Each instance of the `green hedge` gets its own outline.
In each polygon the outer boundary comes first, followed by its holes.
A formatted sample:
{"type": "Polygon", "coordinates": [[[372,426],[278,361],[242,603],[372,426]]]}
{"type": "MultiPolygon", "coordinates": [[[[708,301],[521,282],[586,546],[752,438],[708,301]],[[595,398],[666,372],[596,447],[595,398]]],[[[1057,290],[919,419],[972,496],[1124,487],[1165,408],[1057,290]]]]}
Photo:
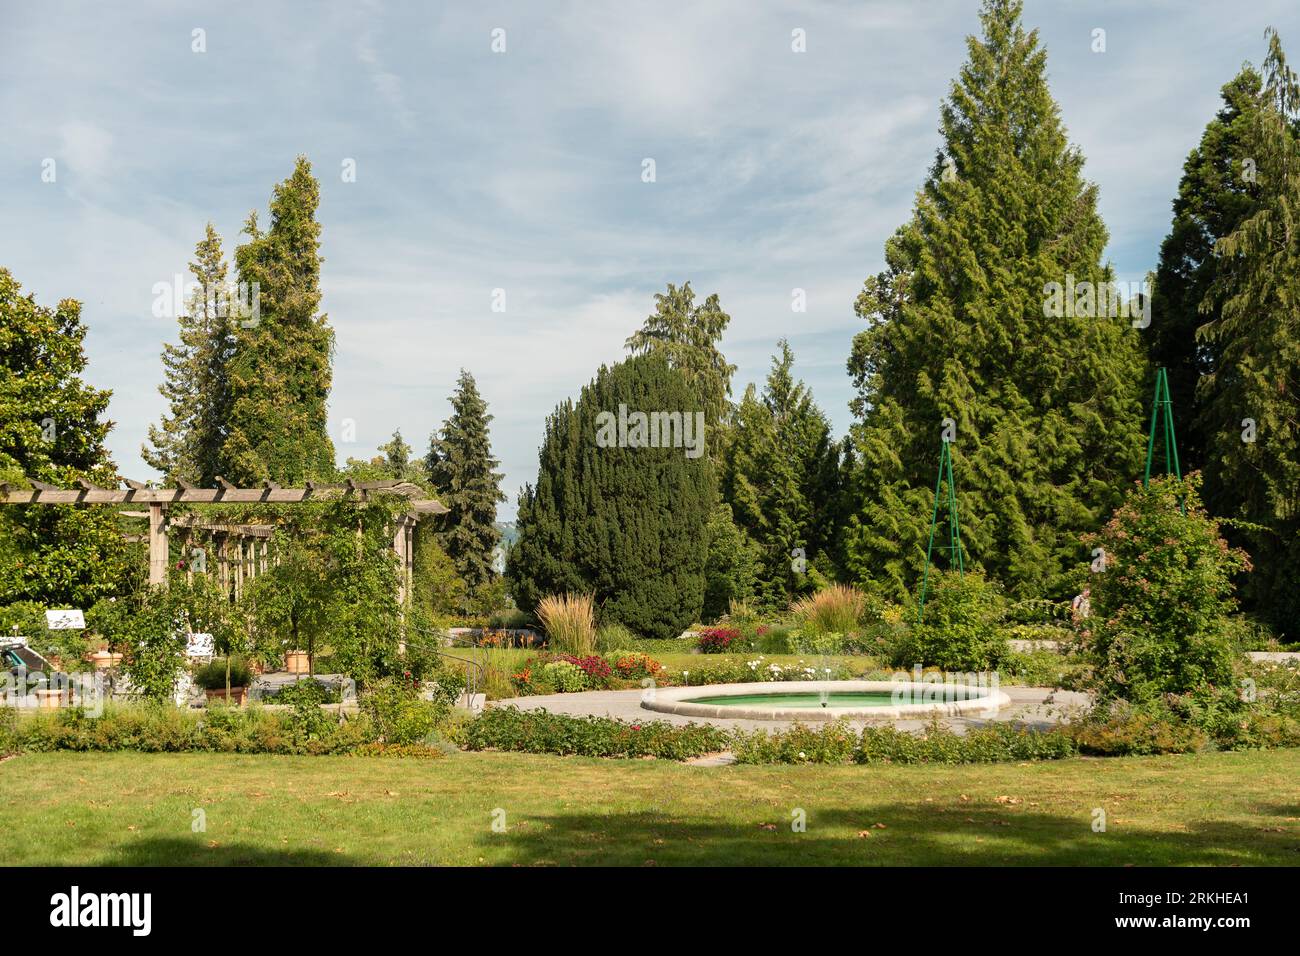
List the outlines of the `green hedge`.
{"type": "Polygon", "coordinates": [[[1058,759],[1075,755],[1078,750],[1071,736],[1063,730],[1035,731],[1018,724],[997,723],[958,734],[935,722],[919,735],[889,726],[868,726],[859,732],[846,723],[834,723],[816,727],[798,726],[773,734],[761,731],[733,733],[731,748],[738,762],[754,764],[839,763],[875,764],[886,763],[926,763],[949,764],[1058,759]]]}
{"type": "Polygon", "coordinates": [[[569,716],[549,713],[545,710],[524,711],[508,707],[488,709],[466,728],[463,742],[468,750],[498,750],[603,757],[652,757],[679,760],[728,749],[729,733],[719,728],[692,724],[676,726],[661,721],[630,723],[610,718],[569,716]]]}

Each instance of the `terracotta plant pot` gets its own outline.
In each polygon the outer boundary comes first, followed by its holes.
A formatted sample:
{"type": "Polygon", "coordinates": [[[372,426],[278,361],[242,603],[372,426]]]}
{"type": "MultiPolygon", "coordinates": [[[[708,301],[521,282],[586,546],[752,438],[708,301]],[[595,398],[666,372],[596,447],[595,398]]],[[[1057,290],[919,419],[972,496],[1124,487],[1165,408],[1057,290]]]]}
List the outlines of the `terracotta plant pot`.
{"type": "MultiPolygon", "coordinates": [[[[247,699],[248,687],[231,687],[228,703],[235,706],[243,706],[247,699]]],[[[209,701],[216,700],[226,700],[226,688],[210,689],[205,690],[206,697],[209,701]]]]}
{"type": "Polygon", "coordinates": [[[309,657],[306,651],[289,651],[285,653],[285,668],[287,672],[295,674],[305,674],[309,673],[310,667],[309,657]]]}
{"type": "Polygon", "coordinates": [[[106,650],[101,650],[89,655],[89,659],[93,667],[97,670],[104,670],[116,667],[120,664],[123,658],[123,654],[110,652],[106,650]]]}

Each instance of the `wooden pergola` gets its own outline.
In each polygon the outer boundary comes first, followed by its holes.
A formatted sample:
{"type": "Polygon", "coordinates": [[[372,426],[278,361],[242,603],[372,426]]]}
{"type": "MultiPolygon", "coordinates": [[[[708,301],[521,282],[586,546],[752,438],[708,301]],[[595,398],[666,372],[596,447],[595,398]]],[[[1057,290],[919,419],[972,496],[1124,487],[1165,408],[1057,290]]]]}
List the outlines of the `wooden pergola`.
{"type": "MultiPolygon", "coordinates": [[[[394,496],[409,499],[407,510],[398,516],[392,544],[400,565],[399,600],[404,607],[412,582],[414,529],[420,517],[427,514],[444,514],[449,510],[435,499],[426,498],[420,486],[401,480],[362,481],[346,480],[344,484],[323,484],[307,481],[301,488],[283,488],[271,480],[255,488],[238,487],[218,476],[216,488],[201,488],[178,479],[176,487],[152,488],[140,482],[124,479],[125,489],[103,488],[81,479],[75,489],[62,488],[30,478],[31,490],[0,482],[0,504],[17,505],[46,504],[69,505],[147,505],[147,512],[137,512],[140,517],[148,516],[149,584],[166,584],[170,545],[165,511],[174,504],[292,504],[339,498],[365,502],[379,496],[394,496]]],[[[240,590],[246,576],[252,577],[266,568],[266,544],[274,525],[201,522],[189,516],[177,525],[188,535],[195,529],[208,530],[218,542],[218,572],[223,583],[240,590]]]]}

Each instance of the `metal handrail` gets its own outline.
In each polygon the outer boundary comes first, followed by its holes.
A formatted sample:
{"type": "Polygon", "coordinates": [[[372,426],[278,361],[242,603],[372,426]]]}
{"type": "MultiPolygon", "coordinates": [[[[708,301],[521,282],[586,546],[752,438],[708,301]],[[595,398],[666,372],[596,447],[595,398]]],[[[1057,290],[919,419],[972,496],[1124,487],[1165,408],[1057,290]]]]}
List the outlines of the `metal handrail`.
{"type": "MultiPolygon", "coordinates": [[[[473,659],[447,653],[438,649],[437,646],[413,642],[408,639],[405,643],[409,646],[414,646],[431,652],[438,656],[462,662],[475,668],[483,685],[486,686],[486,671],[482,664],[473,659]]],[[[478,685],[468,677],[468,667],[467,669],[467,703],[472,702],[473,697],[478,691],[478,685]]],[[[430,637],[435,637],[439,634],[423,628],[408,625],[408,630],[413,630],[430,637]]]]}

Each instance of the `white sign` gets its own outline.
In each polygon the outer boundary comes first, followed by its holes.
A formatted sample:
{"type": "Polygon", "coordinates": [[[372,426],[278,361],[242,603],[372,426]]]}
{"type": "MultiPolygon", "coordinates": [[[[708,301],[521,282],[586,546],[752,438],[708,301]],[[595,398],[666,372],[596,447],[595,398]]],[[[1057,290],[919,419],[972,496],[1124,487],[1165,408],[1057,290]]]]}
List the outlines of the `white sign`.
{"type": "Polygon", "coordinates": [[[86,627],[83,611],[79,609],[61,609],[59,610],[47,610],[45,613],[48,629],[55,630],[69,629],[74,630],[80,630],[86,627]]]}
{"type": "Polygon", "coordinates": [[[205,633],[188,633],[187,638],[187,646],[186,655],[193,658],[209,658],[215,656],[215,645],[213,635],[205,633]]]}

